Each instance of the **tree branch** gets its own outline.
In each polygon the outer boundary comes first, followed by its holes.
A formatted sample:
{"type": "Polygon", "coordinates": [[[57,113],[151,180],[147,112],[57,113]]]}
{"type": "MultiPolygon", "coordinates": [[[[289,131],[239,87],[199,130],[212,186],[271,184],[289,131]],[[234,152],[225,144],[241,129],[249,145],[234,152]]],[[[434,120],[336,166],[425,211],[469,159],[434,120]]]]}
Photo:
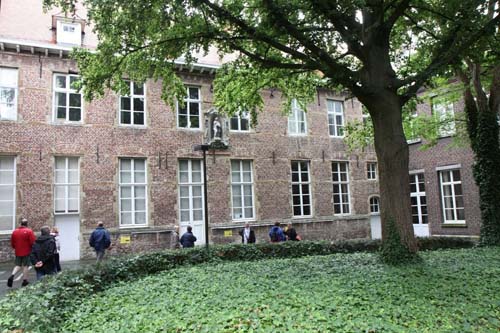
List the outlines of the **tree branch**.
{"type": "Polygon", "coordinates": [[[402,96],[402,101],[404,103],[414,96],[423,83],[434,73],[445,64],[452,63],[458,59],[461,53],[460,50],[467,49],[484,36],[485,32],[493,27],[500,22],[500,15],[498,15],[489,21],[482,27],[472,34],[468,34],[466,39],[462,41],[456,40],[460,34],[461,26],[457,26],[444,38],[440,48],[434,52],[434,57],[427,67],[418,74],[409,77],[398,82],[397,88],[412,84],[402,96]]]}
{"type": "Polygon", "coordinates": [[[405,12],[408,8],[409,6],[410,0],[402,0],[399,4],[395,5],[395,9],[389,17],[384,24],[386,28],[390,31],[396,22],[405,12]]]}

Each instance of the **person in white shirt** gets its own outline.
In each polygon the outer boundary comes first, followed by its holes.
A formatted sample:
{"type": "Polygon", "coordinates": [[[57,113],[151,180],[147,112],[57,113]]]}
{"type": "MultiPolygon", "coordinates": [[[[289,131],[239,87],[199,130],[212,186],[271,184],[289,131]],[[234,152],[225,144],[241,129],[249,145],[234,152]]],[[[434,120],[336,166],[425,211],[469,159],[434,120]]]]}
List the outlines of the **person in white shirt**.
{"type": "Polygon", "coordinates": [[[242,238],[242,243],[244,244],[248,244],[255,243],[256,241],[255,234],[253,230],[251,229],[249,224],[247,223],[246,223],[243,229],[239,231],[239,234],[242,238]]]}

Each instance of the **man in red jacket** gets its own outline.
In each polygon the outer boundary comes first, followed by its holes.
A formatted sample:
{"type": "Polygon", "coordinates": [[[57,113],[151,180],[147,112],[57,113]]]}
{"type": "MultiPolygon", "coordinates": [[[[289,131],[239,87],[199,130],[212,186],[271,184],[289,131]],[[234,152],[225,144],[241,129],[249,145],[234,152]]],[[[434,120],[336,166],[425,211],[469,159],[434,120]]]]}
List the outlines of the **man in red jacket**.
{"type": "Polygon", "coordinates": [[[29,282],[28,281],[28,270],[30,263],[30,256],[33,245],[36,239],[35,235],[31,229],[27,227],[28,223],[27,219],[23,218],[20,227],[15,230],[14,231],[11,236],[11,245],[15,252],[15,266],[12,272],[12,275],[8,278],[7,283],[7,287],[12,287],[15,273],[16,274],[22,267],[23,271],[23,279],[22,286],[26,286],[29,282]]]}

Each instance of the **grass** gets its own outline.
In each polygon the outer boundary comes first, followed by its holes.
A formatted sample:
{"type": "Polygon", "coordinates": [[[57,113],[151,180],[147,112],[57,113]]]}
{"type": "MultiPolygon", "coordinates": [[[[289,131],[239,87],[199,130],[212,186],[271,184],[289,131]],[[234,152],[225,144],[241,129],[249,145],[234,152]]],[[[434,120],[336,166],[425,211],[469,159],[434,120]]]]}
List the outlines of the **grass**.
{"type": "Polygon", "coordinates": [[[84,301],[64,326],[63,331],[85,332],[340,332],[500,332],[500,248],[479,248],[474,249],[437,251],[422,253],[423,263],[404,267],[392,267],[381,264],[376,254],[363,253],[317,256],[295,259],[281,259],[228,263],[179,268],[131,282],[123,282],[84,301]]]}

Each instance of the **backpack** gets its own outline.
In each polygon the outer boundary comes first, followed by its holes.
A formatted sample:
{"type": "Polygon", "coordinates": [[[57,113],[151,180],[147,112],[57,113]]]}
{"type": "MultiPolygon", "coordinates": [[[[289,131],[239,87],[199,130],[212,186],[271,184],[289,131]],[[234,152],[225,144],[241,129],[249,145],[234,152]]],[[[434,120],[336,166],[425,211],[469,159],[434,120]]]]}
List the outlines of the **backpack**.
{"type": "Polygon", "coordinates": [[[278,242],[280,241],[279,236],[277,229],[273,228],[273,230],[271,232],[270,236],[271,242],[278,242]]]}

